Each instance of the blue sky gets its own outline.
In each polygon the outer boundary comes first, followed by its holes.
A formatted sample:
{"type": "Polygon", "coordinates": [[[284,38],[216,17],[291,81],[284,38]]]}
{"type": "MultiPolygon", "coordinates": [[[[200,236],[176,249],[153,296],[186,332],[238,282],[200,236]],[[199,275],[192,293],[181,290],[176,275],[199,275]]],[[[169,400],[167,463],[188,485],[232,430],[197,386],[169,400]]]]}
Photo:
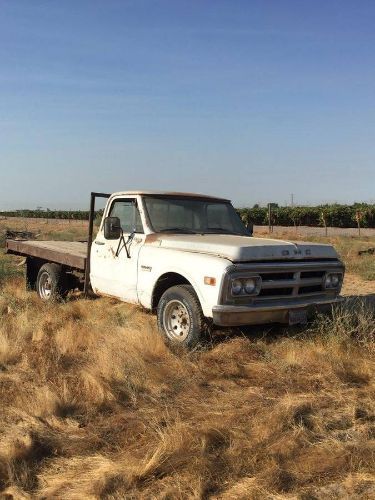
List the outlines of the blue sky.
{"type": "Polygon", "coordinates": [[[209,0],[100,0],[0,0],[0,208],[33,208],[38,205],[51,208],[87,208],[89,191],[112,191],[137,188],[204,192],[230,197],[238,207],[274,201],[288,203],[292,192],[297,203],[375,201],[375,2],[340,0],[209,0]]]}

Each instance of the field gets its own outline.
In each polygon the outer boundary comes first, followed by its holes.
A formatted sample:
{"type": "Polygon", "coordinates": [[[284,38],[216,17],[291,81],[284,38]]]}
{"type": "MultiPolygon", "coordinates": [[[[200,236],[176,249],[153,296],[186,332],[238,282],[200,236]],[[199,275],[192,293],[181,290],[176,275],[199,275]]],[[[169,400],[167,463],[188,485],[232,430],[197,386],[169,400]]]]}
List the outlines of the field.
{"type": "MultiPolygon", "coordinates": [[[[202,347],[191,353],[168,349],[157,332],[155,318],[139,309],[110,299],[84,299],[73,296],[65,304],[43,305],[35,295],[24,291],[22,268],[15,265],[16,260],[0,255],[0,490],[6,499],[53,498],[76,499],[86,498],[243,499],[369,499],[375,497],[375,413],[374,408],[375,256],[357,256],[358,250],[375,246],[375,236],[309,235],[282,229],[278,236],[334,242],[348,268],[344,290],[348,301],[330,317],[320,317],[306,329],[270,327],[215,332],[202,347]]],[[[42,238],[79,239],[85,236],[85,226],[78,222],[7,221],[0,221],[0,230],[8,226],[40,232],[42,238]]],[[[256,234],[265,234],[266,228],[256,228],[256,234]]]]}

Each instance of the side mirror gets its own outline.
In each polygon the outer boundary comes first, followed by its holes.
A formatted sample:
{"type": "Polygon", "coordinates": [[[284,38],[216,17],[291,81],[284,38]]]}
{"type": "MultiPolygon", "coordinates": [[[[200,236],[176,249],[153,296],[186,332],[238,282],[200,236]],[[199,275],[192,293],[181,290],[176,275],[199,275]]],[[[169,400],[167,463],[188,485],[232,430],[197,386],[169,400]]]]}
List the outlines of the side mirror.
{"type": "Polygon", "coordinates": [[[117,217],[106,217],[104,220],[104,235],[105,239],[111,240],[115,240],[119,239],[122,233],[122,227],[121,229],[120,219],[117,217]]]}

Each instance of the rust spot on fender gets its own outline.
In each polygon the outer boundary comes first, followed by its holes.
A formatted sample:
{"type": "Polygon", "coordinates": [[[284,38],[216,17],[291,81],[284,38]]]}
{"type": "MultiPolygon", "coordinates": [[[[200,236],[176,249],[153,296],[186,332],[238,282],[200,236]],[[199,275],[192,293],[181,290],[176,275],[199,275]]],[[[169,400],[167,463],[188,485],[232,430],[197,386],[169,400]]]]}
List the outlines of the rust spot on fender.
{"type": "Polygon", "coordinates": [[[146,235],[144,244],[151,244],[155,242],[160,240],[160,233],[154,233],[146,235]]]}

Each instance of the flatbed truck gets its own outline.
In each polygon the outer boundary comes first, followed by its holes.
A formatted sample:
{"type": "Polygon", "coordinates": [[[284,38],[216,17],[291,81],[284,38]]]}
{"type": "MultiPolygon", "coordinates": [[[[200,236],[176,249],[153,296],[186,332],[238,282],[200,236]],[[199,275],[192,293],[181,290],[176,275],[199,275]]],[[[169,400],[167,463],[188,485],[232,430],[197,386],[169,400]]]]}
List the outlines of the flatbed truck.
{"type": "Polygon", "coordinates": [[[211,196],[188,193],[137,191],[125,191],[112,194],[91,193],[89,229],[87,242],[21,240],[12,238],[6,239],[6,253],[25,257],[27,283],[45,301],[56,300],[76,288],[102,296],[109,296],[156,311],[159,328],[168,341],[183,344],[190,349],[200,342],[203,333],[210,325],[235,326],[272,323],[301,324],[317,311],[330,310],[333,305],[341,301],[340,293],[345,269],[334,248],[330,245],[257,238],[245,227],[229,200],[211,196]],[[99,197],[108,199],[97,234],[93,237],[95,200],[99,197]]]}

